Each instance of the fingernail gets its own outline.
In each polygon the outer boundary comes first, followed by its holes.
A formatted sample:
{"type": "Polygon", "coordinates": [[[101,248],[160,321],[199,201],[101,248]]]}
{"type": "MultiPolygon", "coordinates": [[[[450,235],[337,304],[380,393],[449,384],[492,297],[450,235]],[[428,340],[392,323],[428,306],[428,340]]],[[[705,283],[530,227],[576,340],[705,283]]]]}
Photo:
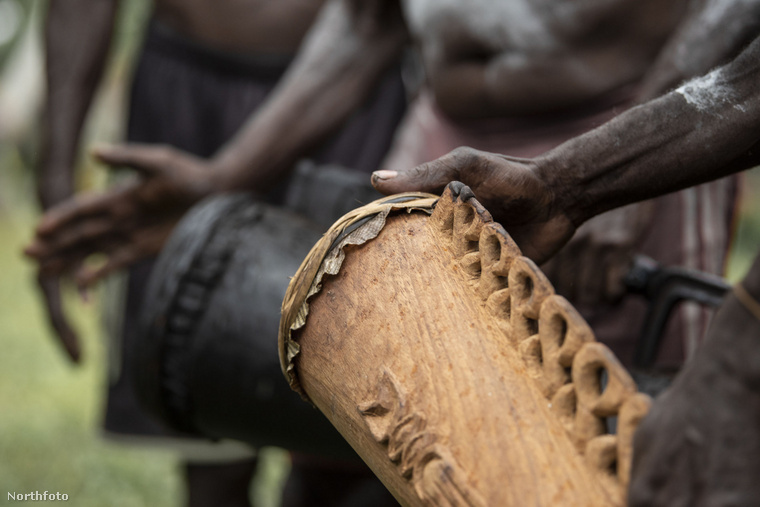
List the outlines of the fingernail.
{"type": "Polygon", "coordinates": [[[395,178],[398,174],[398,171],[386,170],[379,170],[374,172],[373,173],[373,178],[381,180],[387,180],[395,178]]]}

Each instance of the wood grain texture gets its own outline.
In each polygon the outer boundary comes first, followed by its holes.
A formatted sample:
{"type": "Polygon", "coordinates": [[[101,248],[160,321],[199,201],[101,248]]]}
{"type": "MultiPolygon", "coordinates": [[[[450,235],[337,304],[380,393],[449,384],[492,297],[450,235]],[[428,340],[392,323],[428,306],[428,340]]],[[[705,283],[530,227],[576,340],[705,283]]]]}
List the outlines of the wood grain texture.
{"type": "Polygon", "coordinates": [[[518,250],[506,233],[473,198],[464,202],[449,190],[440,200],[432,217],[421,213],[390,215],[378,237],[362,245],[345,247],[346,257],[337,275],[323,278],[321,291],[310,299],[310,313],[304,327],[292,333],[301,350],[295,361],[300,386],[404,505],[538,506],[571,505],[623,505],[633,430],[648,408],[648,398],[637,393],[633,382],[608,349],[594,341],[593,333],[568,302],[556,294],[540,270],[518,250]],[[608,434],[606,420],[619,415],[618,434],[608,434]],[[606,387],[602,387],[602,371],[606,371],[606,387]]]}

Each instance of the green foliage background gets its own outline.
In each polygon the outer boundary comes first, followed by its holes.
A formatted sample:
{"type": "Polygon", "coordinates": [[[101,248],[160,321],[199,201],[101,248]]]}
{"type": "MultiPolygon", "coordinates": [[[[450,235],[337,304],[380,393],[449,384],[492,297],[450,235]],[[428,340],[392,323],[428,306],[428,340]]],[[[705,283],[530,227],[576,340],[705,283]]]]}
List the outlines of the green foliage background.
{"type": "MultiPolygon", "coordinates": [[[[178,456],[169,450],[121,444],[106,440],[100,434],[106,378],[106,356],[96,292],[92,304],[83,304],[71,288],[66,291],[66,308],[83,340],[84,358],[80,366],[70,364],[50,332],[35,290],[34,266],[22,257],[23,246],[30,240],[38,214],[32,174],[38,140],[35,130],[39,98],[31,93],[22,93],[32,120],[19,135],[4,138],[0,130],[0,505],[15,504],[6,493],[61,492],[69,495],[68,505],[87,507],[166,507],[183,505],[185,501],[178,456]]],[[[131,69],[131,58],[139,43],[148,10],[148,0],[131,0],[121,3],[120,17],[112,46],[112,59],[86,127],[86,146],[98,141],[118,140],[121,135],[126,83],[131,69]]],[[[279,449],[264,449],[260,467],[250,491],[256,506],[273,507],[279,504],[279,491],[287,469],[287,455],[279,449]]],[[[40,38],[41,19],[46,3],[41,0],[0,0],[17,3],[26,18],[24,28],[40,38]]],[[[11,62],[23,40],[23,29],[14,40],[0,46],[0,92],[16,69],[11,62]]],[[[78,187],[86,190],[106,185],[107,176],[83,154],[78,179],[78,187]]],[[[24,58],[36,57],[35,65],[43,65],[38,55],[22,53],[24,58]]]]}

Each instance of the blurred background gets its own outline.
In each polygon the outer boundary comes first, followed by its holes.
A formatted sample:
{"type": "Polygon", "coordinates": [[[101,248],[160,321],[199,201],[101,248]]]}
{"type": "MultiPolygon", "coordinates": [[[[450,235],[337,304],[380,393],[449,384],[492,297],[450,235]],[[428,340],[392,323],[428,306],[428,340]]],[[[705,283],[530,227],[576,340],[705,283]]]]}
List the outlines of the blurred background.
{"type": "MultiPolygon", "coordinates": [[[[70,506],[156,507],[185,505],[178,458],[172,451],[122,445],[102,439],[100,433],[106,369],[106,357],[96,293],[86,305],[70,287],[66,295],[66,308],[83,340],[83,360],[80,366],[71,365],[50,333],[35,288],[35,274],[32,264],[24,259],[21,253],[39,216],[33,178],[38,132],[37,126],[44,87],[42,40],[43,20],[47,2],[40,0],[0,0],[0,505],[6,505],[8,492],[23,493],[38,491],[68,493],[70,506]]],[[[110,66],[86,126],[87,143],[118,140],[122,135],[126,89],[133,55],[140,41],[149,9],[146,0],[122,2],[110,66]]],[[[287,456],[278,449],[264,449],[262,466],[250,490],[256,505],[275,507],[279,502],[279,490],[287,468],[287,456]]],[[[107,173],[82,153],[78,184],[80,191],[101,188],[107,184],[107,173]]]]}
{"type": "MultiPolygon", "coordinates": [[[[22,247],[30,240],[38,214],[33,182],[33,171],[38,140],[37,125],[44,84],[41,32],[45,2],[41,0],[0,0],[0,506],[7,501],[7,492],[56,491],[68,494],[72,506],[175,506],[183,504],[177,457],[170,452],[123,446],[103,440],[99,433],[106,360],[101,338],[97,295],[86,305],[69,289],[66,306],[83,338],[84,360],[80,366],[70,365],[50,333],[36,293],[34,267],[21,256],[22,247]]],[[[126,87],[133,53],[140,40],[148,9],[146,0],[133,0],[122,4],[111,64],[86,128],[88,143],[121,139],[126,87]]],[[[738,280],[748,268],[760,244],[760,200],[754,198],[760,191],[760,170],[745,174],[744,193],[727,275],[731,282],[738,280]]],[[[278,489],[287,468],[287,459],[281,450],[264,450],[264,465],[251,490],[259,506],[278,505],[278,489]]],[[[101,188],[106,185],[106,174],[83,153],[78,187],[82,190],[101,188]]]]}

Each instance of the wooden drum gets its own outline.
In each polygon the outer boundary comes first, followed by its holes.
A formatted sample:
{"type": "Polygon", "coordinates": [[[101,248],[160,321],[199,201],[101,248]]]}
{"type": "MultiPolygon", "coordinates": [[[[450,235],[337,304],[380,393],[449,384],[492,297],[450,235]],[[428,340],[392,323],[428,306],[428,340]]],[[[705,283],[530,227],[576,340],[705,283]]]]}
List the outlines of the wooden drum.
{"type": "Polygon", "coordinates": [[[586,506],[624,504],[630,467],[633,432],[650,404],[608,348],[596,341],[590,328],[567,301],[555,293],[550,283],[462,184],[453,183],[439,200],[427,194],[400,194],[361,208],[340,219],[313,249],[290,284],[284,300],[279,342],[281,366],[292,387],[319,408],[403,505],[443,506],[586,506]]]}
{"type": "Polygon", "coordinates": [[[245,194],[213,197],[195,206],[177,226],[153,270],[149,286],[145,293],[141,329],[130,357],[136,381],[136,392],[145,407],[174,429],[211,438],[230,438],[243,441],[255,447],[276,446],[311,454],[356,459],[355,453],[321,413],[303,402],[283,381],[278,360],[276,338],[279,321],[279,307],[290,279],[311,247],[320,237],[320,229],[299,215],[261,202],[245,194]]]}

